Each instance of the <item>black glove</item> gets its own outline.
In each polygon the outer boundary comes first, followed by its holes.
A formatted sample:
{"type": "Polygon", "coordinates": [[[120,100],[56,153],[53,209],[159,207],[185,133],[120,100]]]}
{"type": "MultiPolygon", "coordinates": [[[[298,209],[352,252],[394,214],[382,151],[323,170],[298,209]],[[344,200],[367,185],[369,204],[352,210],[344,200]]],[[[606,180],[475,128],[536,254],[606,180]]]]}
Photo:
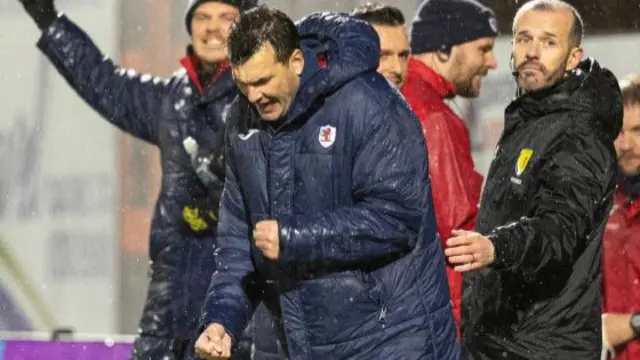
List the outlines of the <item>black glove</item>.
{"type": "Polygon", "coordinates": [[[37,25],[41,30],[44,30],[51,26],[52,23],[56,20],[57,16],[57,11],[54,5],[54,0],[19,0],[22,4],[26,11],[33,19],[37,25]]]}

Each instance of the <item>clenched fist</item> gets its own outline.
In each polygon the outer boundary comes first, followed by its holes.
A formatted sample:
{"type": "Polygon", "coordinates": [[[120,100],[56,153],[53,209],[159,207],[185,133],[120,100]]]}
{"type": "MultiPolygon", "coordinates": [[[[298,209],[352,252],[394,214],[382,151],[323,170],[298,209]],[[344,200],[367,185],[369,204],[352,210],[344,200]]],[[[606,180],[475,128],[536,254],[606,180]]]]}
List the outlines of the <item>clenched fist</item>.
{"type": "Polygon", "coordinates": [[[257,223],[253,231],[253,234],[256,245],[262,252],[264,256],[271,260],[277,260],[279,256],[279,226],[276,220],[264,220],[257,223]]]}
{"type": "Polygon", "coordinates": [[[216,360],[229,359],[231,355],[231,337],[228,335],[223,326],[217,323],[213,323],[206,328],[195,343],[196,354],[200,357],[206,360],[216,360]]]}
{"type": "Polygon", "coordinates": [[[55,20],[57,16],[57,12],[55,8],[53,0],[19,0],[22,4],[26,11],[32,18],[40,29],[43,30],[49,27],[55,20]]]}

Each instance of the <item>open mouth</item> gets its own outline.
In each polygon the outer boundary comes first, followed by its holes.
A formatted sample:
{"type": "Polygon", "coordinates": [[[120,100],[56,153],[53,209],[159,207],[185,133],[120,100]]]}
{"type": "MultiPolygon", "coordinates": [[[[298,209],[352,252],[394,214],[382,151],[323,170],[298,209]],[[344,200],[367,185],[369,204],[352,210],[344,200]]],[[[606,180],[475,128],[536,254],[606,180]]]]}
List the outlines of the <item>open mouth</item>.
{"type": "Polygon", "coordinates": [[[267,113],[273,111],[276,104],[276,102],[272,101],[268,101],[263,103],[258,104],[258,106],[263,113],[267,113]]]}
{"type": "Polygon", "coordinates": [[[264,111],[266,112],[270,110],[274,104],[270,102],[269,103],[261,104],[260,106],[263,110],[264,111]]]}
{"type": "Polygon", "coordinates": [[[221,39],[215,38],[211,38],[207,39],[203,39],[202,42],[204,44],[206,48],[210,48],[215,49],[222,47],[224,44],[224,43],[221,39]]]}

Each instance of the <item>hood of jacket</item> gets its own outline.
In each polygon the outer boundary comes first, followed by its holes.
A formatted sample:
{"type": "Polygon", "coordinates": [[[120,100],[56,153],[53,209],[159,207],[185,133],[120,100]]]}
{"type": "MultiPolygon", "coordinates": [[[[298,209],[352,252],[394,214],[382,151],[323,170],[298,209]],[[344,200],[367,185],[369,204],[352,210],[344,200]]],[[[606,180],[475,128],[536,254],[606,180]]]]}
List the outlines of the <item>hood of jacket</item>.
{"type": "Polygon", "coordinates": [[[302,81],[294,102],[287,115],[287,121],[293,121],[314,106],[317,102],[341,87],[358,76],[369,71],[375,71],[378,67],[380,48],[378,35],[368,23],[341,13],[317,12],[302,19],[296,23],[300,36],[301,46],[305,55],[305,67],[302,77],[302,81]],[[318,64],[318,57],[326,59],[320,67],[318,64]]]}

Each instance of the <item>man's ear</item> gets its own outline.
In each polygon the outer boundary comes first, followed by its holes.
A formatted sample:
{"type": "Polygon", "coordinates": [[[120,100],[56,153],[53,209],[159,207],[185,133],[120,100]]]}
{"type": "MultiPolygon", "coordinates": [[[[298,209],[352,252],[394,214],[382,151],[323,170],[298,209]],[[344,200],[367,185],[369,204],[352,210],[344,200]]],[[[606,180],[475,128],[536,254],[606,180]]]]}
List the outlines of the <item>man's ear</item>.
{"type": "Polygon", "coordinates": [[[304,63],[305,61],[303,53],[300,49],[295,49],[291,55],[289,59],[289,66],[292,66],[296,74],[296,75],[300,76],[302,74],[304,67],[304,63]]]}
{"type": "Polygon", "coordinates": [[[443,46],[435,52],[437,58],[439,62],[444,63],[445,63],[450,59],[453,48],[451,47],[445,47],[443,46]]]}
{"type": "Polygon", "coordinates": [[[571,50],[568,60],[567,59],[566,71],[570,71],[576,68],[580,63],[581,62],[584,55],[584,50],[580,47],[576,47],[571,50]]]}

